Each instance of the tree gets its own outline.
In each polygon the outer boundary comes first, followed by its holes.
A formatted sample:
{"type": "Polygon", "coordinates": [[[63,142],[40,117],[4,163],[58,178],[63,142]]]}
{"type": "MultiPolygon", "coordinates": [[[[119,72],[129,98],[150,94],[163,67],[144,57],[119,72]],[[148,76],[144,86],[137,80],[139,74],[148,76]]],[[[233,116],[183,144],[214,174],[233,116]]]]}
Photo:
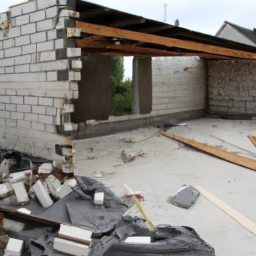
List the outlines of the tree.
{"type": "Polygon", "coordinates": [[[111,61],[111,67],[112,75],[111,73],[112,87],[112,95],[114,95],[120,91],[118,89],[122,84],[124,76],[124,57],[122,56],[112,56],[111,61]]]}

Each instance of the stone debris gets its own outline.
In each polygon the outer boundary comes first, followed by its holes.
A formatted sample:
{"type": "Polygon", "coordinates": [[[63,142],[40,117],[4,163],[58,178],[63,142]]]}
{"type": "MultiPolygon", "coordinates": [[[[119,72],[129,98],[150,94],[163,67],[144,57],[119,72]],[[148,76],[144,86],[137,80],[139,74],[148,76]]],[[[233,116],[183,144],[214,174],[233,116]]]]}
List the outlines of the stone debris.
{"type": "Polygon", "coordinates": [[[133,152],[131,151],[129,152],[125,150],[124,149],[121,153],[121,156],[124,163],[132,162],[135,161],[138,156],[144,156],[145,153],[141,151],[139,152],[133,152]]]}

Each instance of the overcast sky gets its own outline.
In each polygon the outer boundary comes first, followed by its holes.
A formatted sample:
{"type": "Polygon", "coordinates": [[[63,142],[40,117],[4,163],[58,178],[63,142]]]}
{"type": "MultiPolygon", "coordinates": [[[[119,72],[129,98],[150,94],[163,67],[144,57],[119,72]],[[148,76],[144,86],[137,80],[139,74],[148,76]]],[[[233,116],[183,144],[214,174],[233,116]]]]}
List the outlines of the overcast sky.
{"type": "MultiPolygon", "coordinates": [[[[174,24],[175,19],[179,19],[181,27],[187,28],[192,30],[209,34],[214,36],[225,20],[226,20],[247,28],[252,29],[256,26],[255,16],[256,4],[256,0],[91,0],[91,2],[134,14],[161,21],[164,21],[164,4],[167,4],[167,23],[174,24]]],[[[24,0],[0,0],[0,12],[7,11],[9,6],[24,2],[24,0]]],[[[130,76],[127,73],[126,76],[130,76]]]]}

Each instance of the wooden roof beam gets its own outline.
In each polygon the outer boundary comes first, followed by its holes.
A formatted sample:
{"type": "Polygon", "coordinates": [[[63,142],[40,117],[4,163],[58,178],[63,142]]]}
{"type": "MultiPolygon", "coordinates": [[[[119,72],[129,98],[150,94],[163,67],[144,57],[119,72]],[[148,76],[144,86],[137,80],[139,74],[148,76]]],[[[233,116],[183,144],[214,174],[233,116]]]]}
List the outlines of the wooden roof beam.
{"type": "Polygon", "coordinates": [[[256,53],[254,53],[237,50],[216,46],[199,43],[177,39],[165,37],[142,33],[125,30],[92,24],[79,21],[76,21],[76,27],[81,29],[81,32],[103,36],[108,37],[112,37],[133,40],[141,42],[162,45],[170,47],[176,47],[190,50],[199,52],[203,52],[213,54],[239,58],[246,59],[256,59],[256,53]]]}
{"type": "Polygon", "coordinates": [[[131,19],[126,19],[115,21],[105,22],[103,25],[105,26],[117,28],[124,27],[132,25],[140,24],[145,23],[146,19],[144,18],[129,18],[131,19]]]}
{"type": "Polygon", "coordinates": [[[79,18],[80,20],[94,18],[108,13],[112,10],[108,8],[97,8],[95,9],[88,10],[86,11],[80,12],[80,18],[79,18]]]}

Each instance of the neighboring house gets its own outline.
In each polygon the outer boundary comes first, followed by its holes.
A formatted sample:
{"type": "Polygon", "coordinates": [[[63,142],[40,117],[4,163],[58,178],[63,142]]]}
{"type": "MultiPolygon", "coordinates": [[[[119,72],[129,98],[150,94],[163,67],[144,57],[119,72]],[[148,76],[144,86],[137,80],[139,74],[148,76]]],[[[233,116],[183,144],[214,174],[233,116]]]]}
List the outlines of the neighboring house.
{"type": "Polygon", "coordinates": [[[227,21],[225,21],[223,25],[221,27],[216,34],[216,36],[222,38],[226,39],[231,40],[245,44],[253,46],[256,46],[256,29],[254,28],[253,30],[245,28],[229,22],[227,21]]]}

